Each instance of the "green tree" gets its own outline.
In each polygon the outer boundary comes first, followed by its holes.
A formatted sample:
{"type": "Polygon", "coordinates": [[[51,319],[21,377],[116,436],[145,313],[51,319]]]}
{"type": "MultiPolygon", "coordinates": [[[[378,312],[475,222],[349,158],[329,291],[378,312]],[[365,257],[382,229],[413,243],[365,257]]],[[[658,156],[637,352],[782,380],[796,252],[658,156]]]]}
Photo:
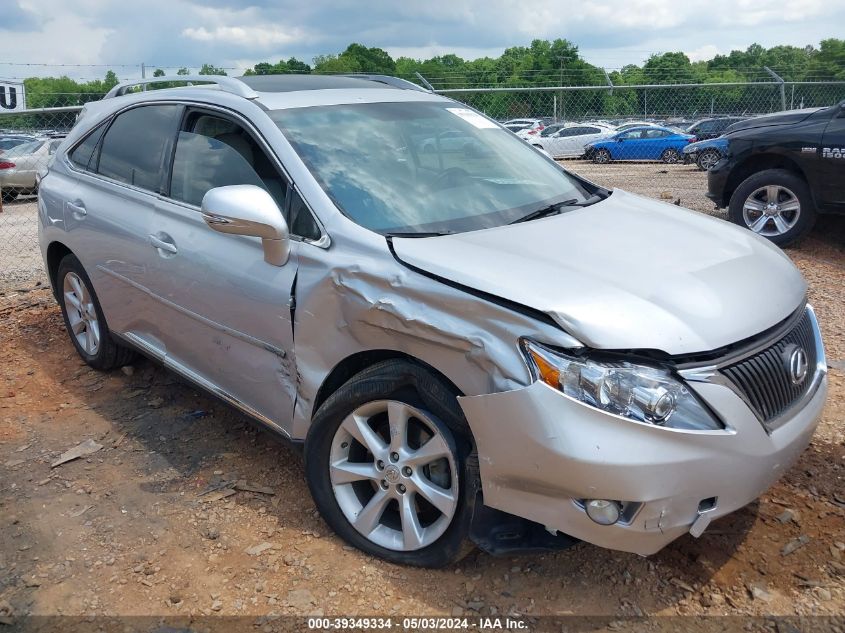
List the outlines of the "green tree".
{"type": "Polygon", "coordinates": [[[201,75],[211,75],[226,76],[227,74],[225,70],[217,67],[211,64],[206,63],[202,65],[202,66],[198,74],[201,75]]]}

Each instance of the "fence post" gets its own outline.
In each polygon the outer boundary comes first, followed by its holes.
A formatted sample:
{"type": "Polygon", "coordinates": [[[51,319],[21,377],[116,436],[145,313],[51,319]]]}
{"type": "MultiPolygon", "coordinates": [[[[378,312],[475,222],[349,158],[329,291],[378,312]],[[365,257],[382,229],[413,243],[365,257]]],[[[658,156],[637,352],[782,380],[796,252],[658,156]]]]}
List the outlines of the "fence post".
{"type": "Polygon", "coordinates": [[[768,72],[780,85],[780,92],[781,96],[782,110],[787,110],[786,105],[785,82],[783,78],[782,78],[767,66],[764,66],[764,70],[768,72]]]}
{"type": "Polygon", "coordinates": [[[613,95],[613,89],[614,87],[609,75],[604,67],[602,67],[602,70],[605,76],[607,84],[609,87],[609,95],[613,95]]]}

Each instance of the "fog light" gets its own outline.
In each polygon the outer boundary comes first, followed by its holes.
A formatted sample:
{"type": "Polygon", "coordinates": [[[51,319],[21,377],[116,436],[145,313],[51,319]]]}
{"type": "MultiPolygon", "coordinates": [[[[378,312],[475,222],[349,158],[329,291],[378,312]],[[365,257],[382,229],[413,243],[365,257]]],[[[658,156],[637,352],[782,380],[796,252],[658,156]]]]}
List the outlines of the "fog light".
{"type": "Polygon", "coordinates": [[[615,501],[603,500],[588,500],[585,504],[585,510],[590,519],[601,525],[610,525],[614,524],[619,520],[621,512],[619,503],[615,501]]]}

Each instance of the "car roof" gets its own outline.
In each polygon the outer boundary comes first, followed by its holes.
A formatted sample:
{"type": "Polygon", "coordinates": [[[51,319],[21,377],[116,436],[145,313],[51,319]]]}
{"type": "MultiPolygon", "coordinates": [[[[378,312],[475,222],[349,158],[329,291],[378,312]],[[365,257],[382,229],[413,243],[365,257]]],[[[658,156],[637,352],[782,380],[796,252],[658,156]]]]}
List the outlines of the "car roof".
{"type": "Polygon", "coordinates": [[[286,75],[255,75],[236,78],[210,75],[196,76],[163,77],[128,81],[120,84],[109,91],[103,101],[121,98],[120,103],[126,103],[125,98],[133,97],[137,100],[146,101],[187,97],[210,102],[222,100],[222,95],[215,97],[213,92],[224,93],[255,102],[269,110],[325,105],[360,103],[421,101],[449,102],[450,100],[403,79],[381,75],[343,75],[290,74],[286,75]],[[185,82],[189,85],[146,91],[137,91],[138,87],[172,81],[185,82]],[[193,82],[202,82],[199,86],[193,82]]]}

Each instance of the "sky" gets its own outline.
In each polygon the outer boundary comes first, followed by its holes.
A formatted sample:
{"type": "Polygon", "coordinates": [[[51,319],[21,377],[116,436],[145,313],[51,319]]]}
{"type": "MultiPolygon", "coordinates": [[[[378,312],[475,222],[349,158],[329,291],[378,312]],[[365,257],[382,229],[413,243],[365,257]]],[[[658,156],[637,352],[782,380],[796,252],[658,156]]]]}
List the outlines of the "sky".
{"type": "Polygon", "coordinates": [[[845,16],[845,0],[519,0],[368,0],[295,1],[285,0],[0,0],[0,78],[12,79],[39,75],[66,74],[78,79],[100,78],[111,67],[122,78],[139,77],[141,61],[149,68],[163,67],[171,75],[182,65],[197,70],[204,61],[229,69],[232,76],[261,61],[275,61],[293,56],[310,63],[315,55],[340,52],[352,41],[385,49],[394,57],[424,58],[451,52],[468,59],[499,55],[508,46],[528,45],[532,39],[566,38],[576,44],[587,61],[610,70],[631,63],[641,64],[650,54],[682,50],[694,61],[757,43],[767,47],[779,44],[816,45],[826,37],[841,37],[845,16]]]}

